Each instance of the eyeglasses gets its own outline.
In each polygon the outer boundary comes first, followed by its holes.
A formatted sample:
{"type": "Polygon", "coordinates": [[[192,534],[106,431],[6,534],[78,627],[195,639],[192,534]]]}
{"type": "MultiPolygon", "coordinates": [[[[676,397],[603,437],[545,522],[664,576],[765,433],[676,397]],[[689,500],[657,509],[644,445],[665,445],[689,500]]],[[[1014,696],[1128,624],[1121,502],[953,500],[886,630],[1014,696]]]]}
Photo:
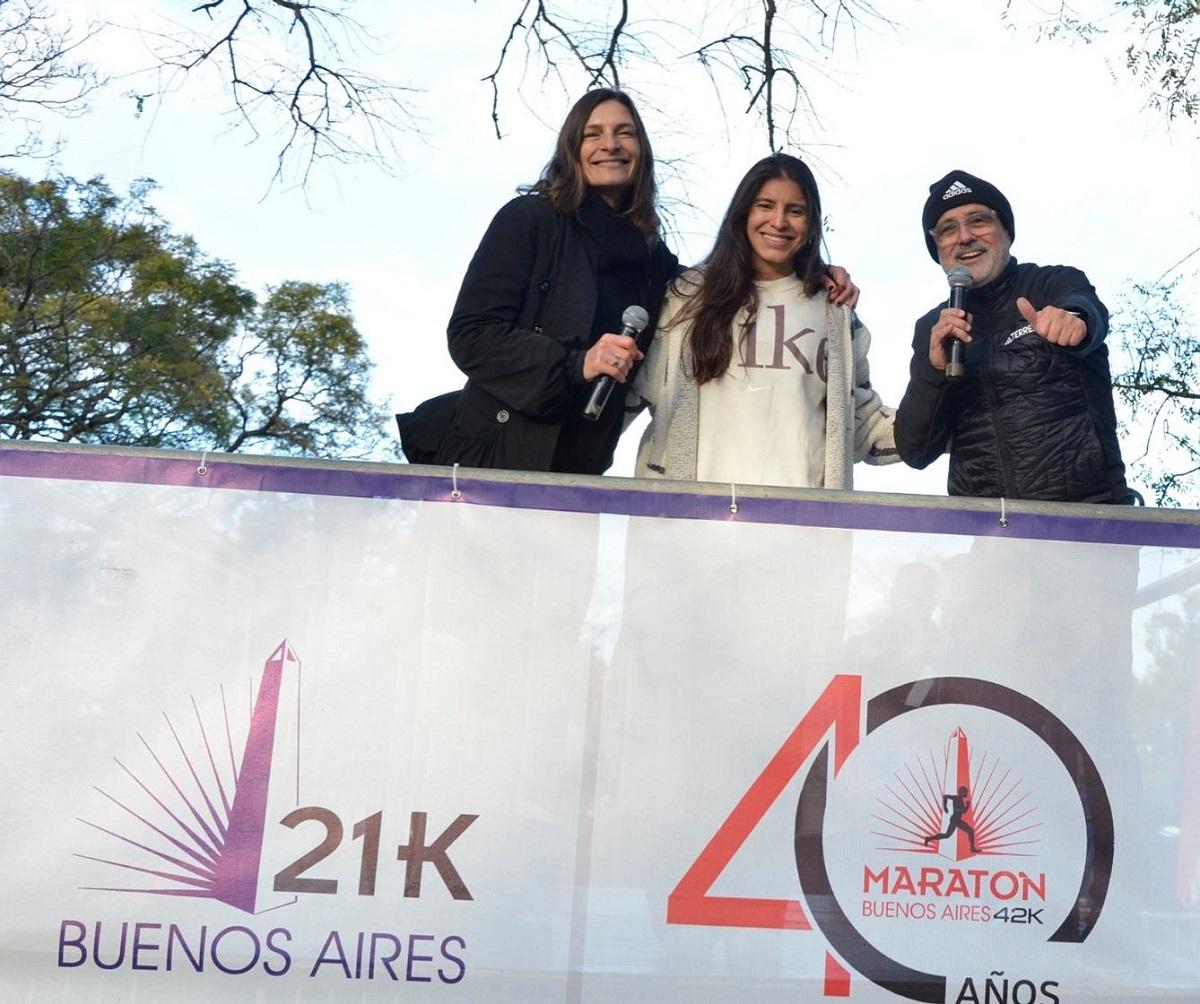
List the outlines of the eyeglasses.
{"type": "Polygon", "coordinates": [[[990,210],[973,212],[966,216],[964,220],[960,222],[949,220],[942,222],[929,232],[939,245],[943,245],[951,243],[957,239],[961,227],[964,227],[973,234],[983,233],[991,229],[996,223],[998,218],[996,213],[990,210]]]}

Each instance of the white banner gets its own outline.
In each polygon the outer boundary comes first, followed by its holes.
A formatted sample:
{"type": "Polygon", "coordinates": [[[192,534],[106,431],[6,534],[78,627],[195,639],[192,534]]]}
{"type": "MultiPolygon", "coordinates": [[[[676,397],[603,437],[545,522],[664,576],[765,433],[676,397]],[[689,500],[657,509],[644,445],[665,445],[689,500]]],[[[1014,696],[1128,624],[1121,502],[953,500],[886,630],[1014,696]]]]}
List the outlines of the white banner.
{"type": "Polygon", "coordinates": [[[472,1001],[923,1001],[1022,1004],[1148,998],[1200,1000],[1200,545],[1196,524],[1039,516],[969,534],[932,532],[942,512],[871,505],[790,501],[789,517],[754,516],[756,499],[699,519],[687,495],[657,496],[658,517],[635,490],[512,488],[514,507],[463,499],[408,500],[328,471],[281,492],[241,474],[219,489],[159,475],[171,464],[117,459],[87,474],[89,457],[36,470],[0,459],[0,632],[4,903],[0,919],[0,998],[6,1001],[423,1000],[472,1001]]]}

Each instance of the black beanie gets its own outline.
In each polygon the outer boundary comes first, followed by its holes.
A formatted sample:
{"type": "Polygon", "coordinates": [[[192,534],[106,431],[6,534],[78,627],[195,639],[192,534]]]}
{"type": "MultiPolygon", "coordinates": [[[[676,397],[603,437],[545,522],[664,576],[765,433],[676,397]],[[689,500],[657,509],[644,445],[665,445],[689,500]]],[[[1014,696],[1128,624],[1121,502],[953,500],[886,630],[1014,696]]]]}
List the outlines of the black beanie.
{"type": "Polygon", "coordinates": [[[935,262],[939,260],[935,242],[930,232],[944,212],[959,206],[974,203],[982,204],[994,210],[1008,234],[1010,242],[1015,239],[1015,226],[1011,207],[1007,199],[995,186],[984,180],[960,170],[954,170],[932,184],[922,214],[922,229],[928,251],[935,262]]]}

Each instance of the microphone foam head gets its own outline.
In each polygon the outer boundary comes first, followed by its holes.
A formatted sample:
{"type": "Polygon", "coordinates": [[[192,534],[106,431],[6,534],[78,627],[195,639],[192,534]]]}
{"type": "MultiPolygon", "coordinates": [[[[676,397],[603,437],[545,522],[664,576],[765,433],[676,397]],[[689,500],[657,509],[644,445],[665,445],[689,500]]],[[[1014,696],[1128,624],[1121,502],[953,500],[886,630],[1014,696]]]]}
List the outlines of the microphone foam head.
{"type": "Polygon", "coordinates": [[[974,280],[968,268],[961,266],[957,266],[947,270],[947,279],[948,283],[951,288],[959,287],[966,288],[970,288],[973,284],[974,280]]]}
{"type": "Polygon", "coordinates": [[[649,324],[649,317],[647,312],[642,306],[636,305],[630,305],[624,311],[621,319],[622,325],[640,333],[649,324]]]}

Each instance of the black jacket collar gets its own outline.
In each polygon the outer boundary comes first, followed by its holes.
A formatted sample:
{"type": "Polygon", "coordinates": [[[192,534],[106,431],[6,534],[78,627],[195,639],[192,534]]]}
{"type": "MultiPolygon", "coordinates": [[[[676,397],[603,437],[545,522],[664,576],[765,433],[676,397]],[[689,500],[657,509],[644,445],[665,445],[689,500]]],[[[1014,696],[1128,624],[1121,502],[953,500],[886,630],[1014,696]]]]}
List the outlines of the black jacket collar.
{"type": "Polygon", "coordinates": [[[968,305],[978,309],[992,309],[1013,301],[1016,285],[1018,264],[1016,258],[1011,256],[999,276],[982,286],[968,290],[968,305]]]}

